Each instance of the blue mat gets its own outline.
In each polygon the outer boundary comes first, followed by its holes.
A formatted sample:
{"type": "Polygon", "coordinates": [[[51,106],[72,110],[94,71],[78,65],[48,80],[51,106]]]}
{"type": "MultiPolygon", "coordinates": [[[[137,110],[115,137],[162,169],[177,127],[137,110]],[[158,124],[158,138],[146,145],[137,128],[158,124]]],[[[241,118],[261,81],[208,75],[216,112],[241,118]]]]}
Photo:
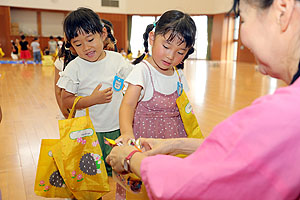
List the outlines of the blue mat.
{"type": "MultiPolygon", "coordinates": [[[[21,64],[24,62],[17,60],[19,61],[9,60],[0,60],[0,64],[21,64]]],[[[34,62],[32,61],[27,61],[27,64],[34,64],[34,62]]]]}

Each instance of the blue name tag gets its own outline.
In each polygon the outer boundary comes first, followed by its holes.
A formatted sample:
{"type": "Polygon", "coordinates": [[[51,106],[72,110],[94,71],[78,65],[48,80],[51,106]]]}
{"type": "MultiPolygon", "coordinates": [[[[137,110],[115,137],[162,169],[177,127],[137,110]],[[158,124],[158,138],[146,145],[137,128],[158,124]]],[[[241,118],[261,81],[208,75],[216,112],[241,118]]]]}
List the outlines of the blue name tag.
{"type": "Polygon", "coordinates": [[[183,89],[183,84],[181,82],[177,82],[177,92],[179,97],[182,93],[183,89]]]}
{"type": "Polygon", "coordinates": [[[124,79],[121,78],[116,75],[114,78],[113,84],[113,88],[115,91],[119,91],[123,89],[124,83],[124,79]]]}

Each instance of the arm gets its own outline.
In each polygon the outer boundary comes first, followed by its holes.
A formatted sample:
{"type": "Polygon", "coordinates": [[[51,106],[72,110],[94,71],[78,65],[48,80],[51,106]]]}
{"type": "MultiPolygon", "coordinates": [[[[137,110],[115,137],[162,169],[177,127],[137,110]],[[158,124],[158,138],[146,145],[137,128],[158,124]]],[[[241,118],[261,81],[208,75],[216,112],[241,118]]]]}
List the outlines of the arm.
{"type": "Polygon", "coordinates": [[[189,155],[196,151],[199,146],[203,143],[203,139],[189,138],[184,138],[164,139],[145,138],[141,138],[141,143],[143,147],[144,147],[146,151],[145,154],[149,156],[158,155],[156,154],[175,155],[173,156],[180,154],[189,155]]]}
{"type": "Polygon", "coordinates": [[[31,46],[30,46],[28,42],[27,46],[28,50],[32,50],[31,46]]]}
{"type": "MultiPolygon", "coordinates": [[[[78,102],[76,105],[76,109],[84,109],[91,106],[98,104],[102,104],[111,102],[112,98],[112,93],[113,95],[112,89],[111,87],[103,90],[99,90],[102,86],[102,84],[99,84],[94,90],[90,96],[82,97],[78,102]]],[[[64,89],[62,91],[62,105],[67,108],[72,108],[74,101],[76,97],[75,94],[69,92],[64,89]]]]}
{"type": "Polygon", "coordinates": [[[69,113],[67,108],[63,106],[62,101],[62,89],[57,86],[56,84],[60,76],[59,75],[59,71],[56,67],[55,69],[55,76],[54,80],[55,94],[56,100],[59,107],[61,111],[65,118],[68,118],[69,113]]]}
{"type": "MultiPolygon", "coordinates": [[[[142,153],[138,152],[134,154],[130,160],[130,168],[132,172],[141,177],[141,173],[140,169],[142,160],[148,156],[159,154],[165,154],[172,155],[183,154],[188,155],[193,153],[202,144],[203,140],[201,139],[187,138],[165,139],[160,139],[142,138],[141,143],[145,148],[146,152],[142,153]]],[[[114,147],[107,159],[107,162],[113,167],[115,171],[120,172],[124,172],[123,163],[125,159],[132,151],[136,150],[134,147],[126,145],[118,147],[114,147]]]]}
{"type": "Polygon", "coordinates": [[[126,92],[124,96],[120,107],[119,116],[120,126],[121,136],[124,137],[129,137],[134,138],[133,133],[133,120],[135,111],[141,91],[142,87],[140,86],[129,84],[126,92]]]}

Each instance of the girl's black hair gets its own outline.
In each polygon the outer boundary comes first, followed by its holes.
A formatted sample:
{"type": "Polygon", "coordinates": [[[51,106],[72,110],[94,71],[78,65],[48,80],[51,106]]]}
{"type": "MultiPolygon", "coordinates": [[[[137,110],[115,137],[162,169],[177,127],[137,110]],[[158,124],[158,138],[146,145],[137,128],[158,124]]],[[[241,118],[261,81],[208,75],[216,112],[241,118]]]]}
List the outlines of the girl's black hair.
{"type": "MultiPolygon", "coordinates": [[[[115,49],[113,50],[117,52],[118,51],[116,47],[116,40],[112,32],[113,32],[113,24],[109,21],[104,19],[100,20],[104,23],[103,24],[107,31],[107,36],[114,44],[115,49]]],[[[104,48],[105,50],[105,47],[104,48]]]]}
{"type": "Polygon", "coordinates": [[[92,10],[88,8],[83,8],[81,7],[76,10],[69,13],[65,19],[63,24],[63,28],[67,41],[69,41],[74,38],[78,36],[78,33],[86,33],[86,34],[90,33],[95,34],[96,32],[100,34],[102,33],[103,26],[101,22],[100,18],[97,13],[96,13],[92,10]]]}
{"type": "Polygon", "coordinates": [[[68,63],[77,57],[77,55],[73,55],[71,51],[70,50],[71,44],[68,42],[63,42],[63,44],[58,53],[58,55],[57,55],[59,59],[63,57],[64,59],[64,61],[63,72],[68,63]]]}
{"type": "Polygon", "coordinates": [[[149,34],[155,26],[155,36],[159,34],[163,35],[163,36],[170,32],[172,32],[167,40],[169,41],[173,41],[175,37],[179,38],[181,40],[181,44],[186,42],[186,46],[189,50],[184,58],[181,63],[176,66],[176,67],[182,70],[184,66],[183,64],[184,60],[188,58],[190,54],[194,53],[194,48],[196,32],[196,27],[195,23],[191,17],[187,14],[177,10],[172,10],[165,12],[155,24],[149,24],[146,29],[145,33],[143,34],[145,53],[132,62],[134,65],[137,64],[143,60],[145,56],[149,51],[148,46],[148,40],[149,34]]]}

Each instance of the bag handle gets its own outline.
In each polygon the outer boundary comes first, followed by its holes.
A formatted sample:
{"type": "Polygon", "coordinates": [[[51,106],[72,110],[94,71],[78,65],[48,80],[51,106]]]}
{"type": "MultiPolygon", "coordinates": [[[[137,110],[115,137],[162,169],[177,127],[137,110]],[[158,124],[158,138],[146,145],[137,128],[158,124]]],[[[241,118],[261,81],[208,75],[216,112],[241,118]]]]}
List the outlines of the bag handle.
{"type": "MultiPolygon", "coordinates": [[[[77,96],[74,101],[72,108],[69,114],[68,119],[71,119],[74,113],[75,109],[75,107],[78,102],[82,97],[83,96],[77,96]]],[[[86,108],[86,115],[89,116],[89,110],[90,109],[86,108]]]]}

